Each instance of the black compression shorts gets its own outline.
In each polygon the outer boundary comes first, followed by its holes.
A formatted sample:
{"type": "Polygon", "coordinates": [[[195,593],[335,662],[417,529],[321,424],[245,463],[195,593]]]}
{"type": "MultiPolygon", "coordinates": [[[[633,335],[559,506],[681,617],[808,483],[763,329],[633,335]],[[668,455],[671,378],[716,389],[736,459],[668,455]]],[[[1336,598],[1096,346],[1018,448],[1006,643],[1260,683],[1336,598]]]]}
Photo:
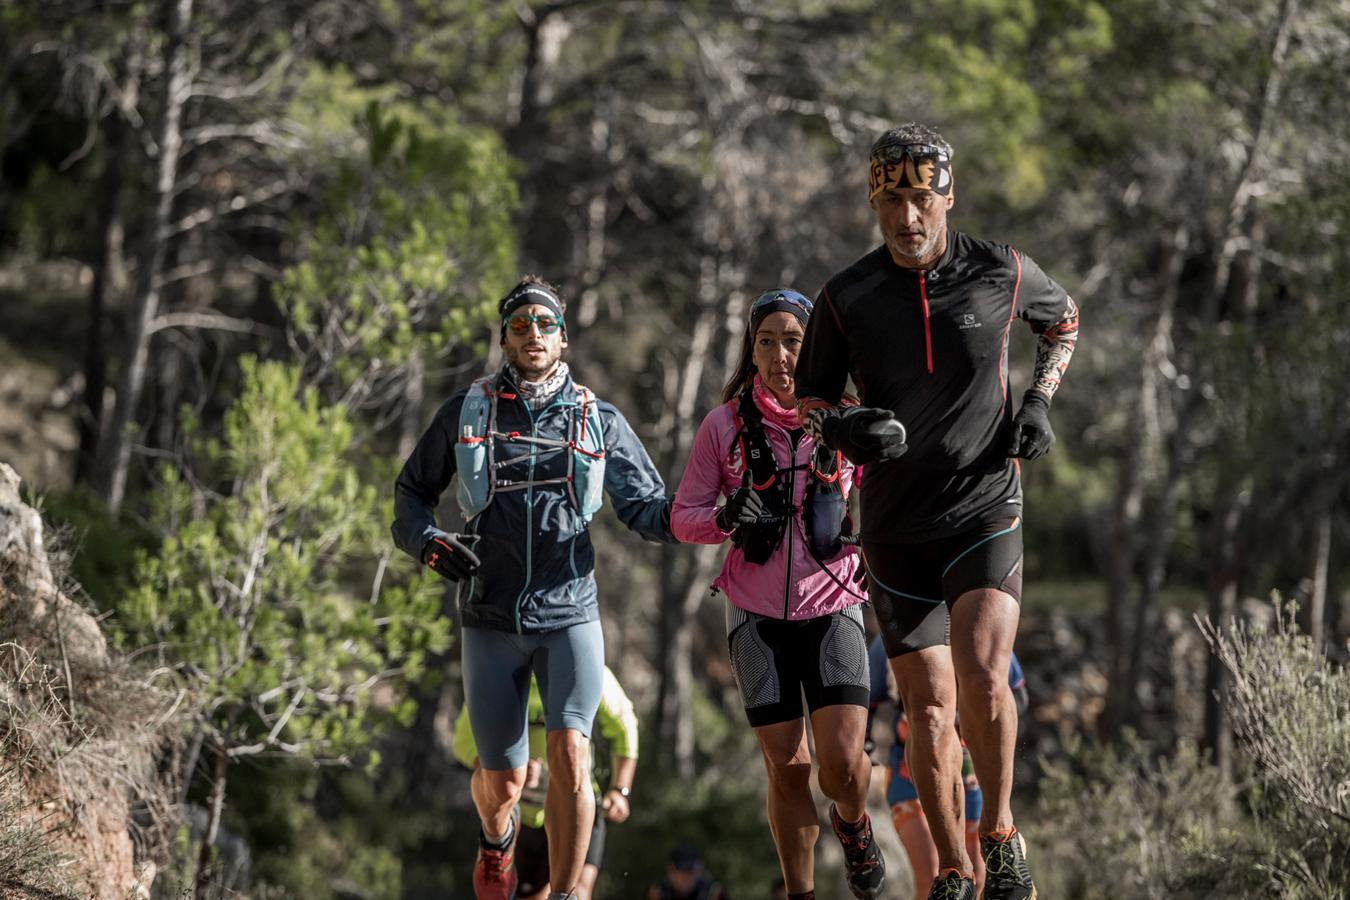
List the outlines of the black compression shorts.
{"type": "Polygon", "coordinates": [[[899,544],[862,542],[870,586],[870,594],[888,657],[950,643],[950,608],[963,593],[982,588],[994,588],[1009,594],[1020,603],[1023,577],[1023,543],[1020,517],[984,523],[959,534],[928,542],[899,544]]]}
{"type": "Polygon", "coordinates": [[[792,721],[803,716],[802,693],[811,712],[830,705],[854,705],[867,708],[870,683],[864,624],[860,604],[835,613],[804,620],[784,620],[756,615],[728,603],[726,616],[731,665],[752,728],[792,721]]]}
{"type": "MultiPolygon", "coordinates": [[[[515,852],[515,863],[518,875],[517,895],[527,897],[537,893],[549,883],[550,875],[547,836],[544,828],[520,827],[515,852]]],[[[605,848],[606,832],[606,820],[600,807],[601,798],[597,795],[595,815],[589,847],[584,864],[601,868],[605,848]]]]}

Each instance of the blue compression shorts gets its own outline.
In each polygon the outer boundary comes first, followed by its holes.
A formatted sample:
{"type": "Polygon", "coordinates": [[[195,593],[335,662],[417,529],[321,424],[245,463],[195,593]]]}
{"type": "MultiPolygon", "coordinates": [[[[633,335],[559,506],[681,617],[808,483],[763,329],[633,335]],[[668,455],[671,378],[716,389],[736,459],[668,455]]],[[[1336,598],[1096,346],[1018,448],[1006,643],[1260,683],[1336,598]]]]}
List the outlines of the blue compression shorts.
{"type": "Polygon", "coordinates": [[[598,620],[550,632],[535,634],[517,634],[467,626],[461,630],[465,700],[481,767],[487,770],[505,770],[524,767],[528,760],[528,699],[531,672],[537,677],[548,732],[572,728],[589,737],[603,691],[604,645],[601,624],[598,620]]]}

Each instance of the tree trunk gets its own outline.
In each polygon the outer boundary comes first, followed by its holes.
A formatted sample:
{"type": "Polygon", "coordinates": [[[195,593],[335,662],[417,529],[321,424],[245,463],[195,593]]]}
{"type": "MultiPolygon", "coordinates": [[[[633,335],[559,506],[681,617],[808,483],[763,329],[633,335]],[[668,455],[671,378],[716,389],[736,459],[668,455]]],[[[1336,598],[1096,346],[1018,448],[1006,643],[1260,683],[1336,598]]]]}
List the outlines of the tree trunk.
{"type": "MultiPolygon", "coordinates": [[[[592,178],[590,196],[584,207],[585,218],[584,226],[576,230],[577,235],[573,269],[578,275],[579,302],[576,317],[577,326],[588,329],[595,322],[599,309],[599,285],[604,274],[608,255],[607,238],[610,211],[609,196],[611,187],[609,177],[592,178]]],[[[607,169],[617,170],[622,160],[622,147],[612,141],[613,129],[610,123],[615,114],[615,93],[611,87],[596,105],[592,119],[590,147],[594,160],[604,160],[607,169]]]]}
{"type": "Polygon", "coordinates": [[[1138,598],[1136,602],[1126,687],[1125,723],[1139,725],[1143,711],[1141,707],[1149,670],[1152,664],[1153,636],[1157,623],[1157,598],[1164,583],[1172,533],[1190,442],[1181,432],[1185,426],[1180,421],[1171,441],[1167,468],[1155,516],[1142,560],[1138,598]]]}
{"type": "Polygon", "coordinates": [[[211,750],[213,757],[213,764],[208,804],[208,817],[206,829],[199,852],[195,877],[194,900],[204,900],[208,895],[213,850],[218,836],[223,810],[229,763],[229,759],[224,748],[213,746],[211,750]]]}
{"type": "Polygon", "coordinates": [[[105,416],[104,397],[107,387],[107,350],[105,344],[105,326],[108,310],[118,305],[127,288],[127,274],[124,253],[123,185],[124,181],[123,162],[128,131],[119,108],[111,113],[104,127],[108,154],[100,184],[99,251],[89,298],[88,323],[84,359],[84,389],[78,419],[79,443],[74,478],[77,483],[87,482],[94,477],[105,416]]]}
{"type": "MultiPolygon", "coordinates": [[[[1140,375],[1130,426],[1133,433],[1125,435],[1112,520],[1105,624],[1110,656],[1108,708],[1103,720],[1107,735],[1116,734],[1122,726],[1135,724],[1138,716],[1138,696],[1133,649],[1143,640],[1149,612],[1137,608],[1132,631],[1130,627],[1129,605],[1138,557],[1138,534],[1147,478],[1146,469],[1149,457],[1157,455],[1162,438],[1158,406],[1160,373],[1170,362],[1176,304],[1188,240],[1187,228],[1180,225],[1160,247],[1158,309],[1140,375]]],[[[1153,523],[1154,532],[1170,533],[1170,520],[1153,523]]],[[[1148,546],[1153,555],[1160,551],[1155,541],[1148,546]]],[[[1169,466],[1169,479],[1176,478],[1176,466],[1169,466]]],[[[1139,603],[1147,602],[1151,597],[1141,593],[1139,603]]],[[[1166,540],[1160,546],[1165,559],[1166,540]]],[[[1166,514],[1170,507],[1163,503],[1162,509],[1166,514]]]]}
{"type": "MultiPolygon", "coordinates": [[[[1128,668],[1129,648],[1132,638],[1128,628],[1128,604],[1137,554],[1134,543],[1143,502],[1142,459],[1144,450],[1140,441],[1127,438],[1120,455],[1111,520],[1104,622],[1104,629],[1109,654],[1107,707],[1102,719],[1105,736],[1113,735],[1130,722],[1128,691],[1125,674],[1128,668]]],[[[1140,385],[1141,395],[1147,387],[1140,385]]]]}
{"type": "Polygon", "coordinates": [[[175,186],[182,143],[182,116],[191,88],[191,49],[187,43],[194,0],[170,0],[169,27],[165,51],[167,76],[163,117],[158,138],[158,161],[153,219],[149,231],[148,245],[141,257],[136,296],[121,380],[113,416],[100,448],[98,490],[112,513],[117,514],[123,502],[134,433],[136,412],[146,377],[148,350],[153,322],[158,314],[160,297],[159,279],[162,273],[167,252],[175,186]]]}
{"type": "MultiPolygon", "coordinates": [[[[1240,555],[1237,542],[1246,508],[1250,501],[1250,486],[1242,485],[1237,494],[1217,507],[1212,548],[1215,564],[1209,590],[1208,616],[1217,632],[1225,633],[1234,625],[1240,581],[1240,555]]],[[[1207,659],[1205,687],[1204,744],[1211,756],[1211,760],[1226,780],[1231,780],[1233,773],[1233,734],[1226,712],[1228,703],[1229,679],[1226,670],[1216,654],[1211,651],[1207,659]]]]}
{"type": "MultiPolygon", "coordinates": [[[[690,560],[687,548],[665,547],[662,554],[661,578],[662,642],[659,653],[660,679],[658,690],[658,743],[663,749],[663,763],[677,770],[692,766],[692,720],[690,706],[692,631],[692,612],[688,613],[691,582],[698,564],[690,560]]],[[[718,311],[715,302],[707,302],[708,296],[716,297],[716,291],[699,292],[704,302],[695,323],[684,366],[675,384],[675,396],[667,398],[667,407],[673,411],[665,470],[677,479],[681,462],[686,459],[697,427],[696,408],[698,393],[713,347],[718,311]]],[[[704,279],[716,279],[716,262],[709,258],[705,263],[704,279]]]]}
{"type": "Polygon", "coordinates": [[[425,425],[422,412],[426,381],[425,364],[420,354],[415,354],[409,361],[403,399],[403,409],[400,417],[399,432],[398,459],[407,459],[413,451],[425,425]]]}
{"type": "Polygon", "coordinates": [[[1332,509],[1327,505],[1317,513],[1312,525],[1312,537],[1310,559],[1310,584],[1304,610],[1300,610],[1304,629],[1311,639],[1314,647],[1320,650],[1326,647],[1325,624],[1327,620],[1327,601],[1329,565],[1332,531],[1332,509]]]}

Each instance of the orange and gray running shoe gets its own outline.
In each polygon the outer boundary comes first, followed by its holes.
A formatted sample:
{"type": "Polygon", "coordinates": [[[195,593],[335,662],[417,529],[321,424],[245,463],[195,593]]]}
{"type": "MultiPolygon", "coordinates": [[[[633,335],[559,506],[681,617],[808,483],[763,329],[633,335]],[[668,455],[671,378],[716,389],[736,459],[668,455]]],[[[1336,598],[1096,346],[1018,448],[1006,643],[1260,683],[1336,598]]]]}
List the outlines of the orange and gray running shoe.
{"type": "Polygon", "coordinates": [[[1022,834],[1014,828],[1011,833],[1002,839],[989,835],[980,835],[981,853],[987,866],[983,896],[984,900],[1037,900],[1037,891],[1030,874],[1026,858],[1026,843],[1022,834]]]}

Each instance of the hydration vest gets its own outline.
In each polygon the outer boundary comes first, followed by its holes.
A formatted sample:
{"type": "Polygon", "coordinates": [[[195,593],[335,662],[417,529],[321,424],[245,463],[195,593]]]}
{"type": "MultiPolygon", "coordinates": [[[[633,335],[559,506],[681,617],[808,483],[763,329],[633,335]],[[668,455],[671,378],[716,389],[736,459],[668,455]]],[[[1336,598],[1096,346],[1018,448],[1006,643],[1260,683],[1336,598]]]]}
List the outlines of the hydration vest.
{"type": "Polygon", "coordinates": [[[751,487],[761,494],[766,514],[758,523],[738,527],[732,536],[733,544],[742,549],[747,562],[764,565],[782,541],[796,510],[791,493],[791,474],[804,470],[809,479],[802,506],[808,549],[818,563],[833,558],[841,550],[843,536],[851,531],[841,482],[842,456],[817,441],[809,464],[778,468],[764,425],[762,413],[754,402],[752,388],[748,386],[737,399],[735,413],[743,467],[750,473],[751,487]]]}
{"type": "Polygon", "coordinates": [[[487,376],[474,381],[466,395],[460,413],[458,438],[454,448],[457,470],[457,500],[466,519],[472,520],[489,506],[497,493],[544,486],[564,486],[583,522],[587,524],[602,505],[605,462],[604,434],[596,397],[590,389],[574,383],[577,398],[568,422],[566,438],[548,438],[498,430],[498,399],[515,400],[517,395],[495,389],[497,376],[487,376]],[[533,480],[511,480],[500,477],[500,469],[530,460],[532,456],[557,452],[567,455],[567,473],[561,477],[533,480]],[[500,458],[514,442],[526,444],[525,452],[500,458]]]}

